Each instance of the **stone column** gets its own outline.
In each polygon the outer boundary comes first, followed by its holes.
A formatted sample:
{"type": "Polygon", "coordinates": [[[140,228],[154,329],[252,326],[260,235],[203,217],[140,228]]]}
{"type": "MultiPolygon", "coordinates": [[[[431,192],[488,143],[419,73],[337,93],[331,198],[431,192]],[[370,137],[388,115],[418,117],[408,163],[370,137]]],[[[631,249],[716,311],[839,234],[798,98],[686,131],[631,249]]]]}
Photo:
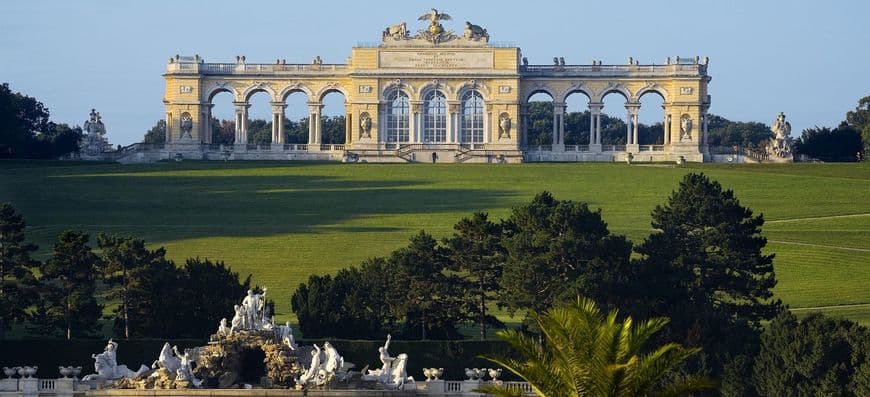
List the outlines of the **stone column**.
{"type": "Polygon", "coordinates": [[[165,118],[166,127],[166,131],[165,142],[167,143],[171,143],[173,139],[172,138],[172,134],[174,130],[173,125],[172,114],[171,112],[167,112],[165,118]]]}
{"type": "Polygon", "coordinates": [[[553,112],[554,116],[553,129],[553,150],[564,150],[564,117],[566,109],[565,103],[560,103],[554,102],[554,108],[553,112]]]}
{"type": "Polygon", "coordinates": [[[666,114],[665,119],[663,126],[664,136],[665,134],[664,143],[669,146],[672,142],[672,114],[666,114]]]}
{"type": "Polygon", "coordinates": [[[308,140],[309,150],[318,150],[320,149],[322,121],[321,116],[323,105],[321,102],[308,102],[309,110],[309,142],[308,140]]]}
{"type": "Polygon", "coordinates": [[[285,110],[287,106],[284,102],[271,102],[273,115],[272,120],[272,143],[274,144],[283,145],[285,139],[284,135],[285,123],[285,110]]]}
{"type": "Polygon", "coordinates": [[[528,112],[528,105],[522,105],[520,108],[520,116],[521,120],[520,127],[520,144],[522,149],[526,149],[528,146],[528,136],[529,132],[528,121],[529,117],[528,112]]]}
{"type": "Polygon", "coordinates": [[[247,144],[247,133],[248,115],[248,111],[250,104],[246,102],[233,102],[235,106],[236,118],[236,133],[235,144],[247,144]]]}
{"type": "Polygon", "coordinates": [[[350,145],[352,141],[353,135],[353,118],[352,107],[348,104],[346,104],[345,109],[345,145],[350,145]]]}
{"type": "Polygon", "coordinates": [[[448,143],[459,143],[459,113],[460,105],[458,101],[449,101],[447,106],[448,106],[449,117],[448,124],[448,129],[447,133],[448,137],[448,143]]]}
{"type": "Polygon", "coordinates": [[[636,154],[639,150],[638,139],[638,112],[640,105],[638,104],[627,104],[626,107],[628,113],[627,132],[627,138],[626,151],[636,154]]]}
{"type": "Polygon", "coordinates": [[[589,150],[593,152],[601,152],[600,123],[600,114],[604,104],[590,102],[588,106],[590,113],[590,127],[589,150]]]}
{"type": "Polygon", "coordinates": [[[208,144],[212,143],[212,135],[211,116],[212,112],[213,104],[206,104],[202,105],[201,120],[200,126],[202,126],[200,140],[204,143],[208,144]]]}
{"type": "Polygon", "coordinates": [[[422,101],[411,101],[410,104],[411,115],[410,113],[409,143],[416,143],[422,141],[422,130],[421,115],[423,107],[422,101]]]}

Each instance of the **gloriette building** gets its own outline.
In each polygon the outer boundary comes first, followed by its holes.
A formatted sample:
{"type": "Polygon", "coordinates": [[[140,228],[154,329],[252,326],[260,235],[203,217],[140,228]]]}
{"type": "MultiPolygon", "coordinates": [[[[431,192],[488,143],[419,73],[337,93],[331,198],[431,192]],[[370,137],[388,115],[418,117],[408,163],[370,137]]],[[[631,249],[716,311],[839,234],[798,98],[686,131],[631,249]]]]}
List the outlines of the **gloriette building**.
{"type": "Polygon", "coordinates": [[[625,65],[606,65],[598,61],[585,65],[568,65],[558,58],[548,65],[529,64],[518,47],[491,44],[488,30],[468,22],[455,24],[455,31],[441,24],[451,17],[434,9],[420,17],[420,29],[415,32],[405,22],[384,28],[380,44],[353,48],[346,64],[323,63],[319,57],[309,64],[291,64],[281,61],[265,64],[250,63],[242,56],[229,63],[207,63],[198,56],[170,58],[165,74],[166,145],[130,150],[127,156],[131,161],[151,161],[162,158],[331,160],[381,162],[486,162],[561,161],[624,161],[628,156],[637,161],[705,161],[706,149],[707,113],[709,106],[707,59],[678,57],[657,65],[643,65],[631,59],[625,65]],[[528,100],[535,93],[545,93],[553,98],[553,138],[550,145],[528,145],[528,100]],[[655,93],[664,99],[663,136],[661,145],[638,145],[638,112],[642,95],[655,93]],[[625,145],[602,145],[600,116],[605,95],[614,94],[624,97],[627,122],[625,145]],[[272,143],[264,146],[247,143],[249,98],[258,91],[269,94],[272,108],[272,143]],[[321,138],[321,113],[324,95],[339,91],[345,98],[346,126],[345,144],[324,144],[321,138]],[[212,98],[223,91],[234,96],[236,134],[234,145],[215,145],[211,141],[212,98]],[[564,144],[566,97],[577,92],[588,97],[589,112],[588,145],[569,145],[564,144]],[[306,96],[310,119],[308,144],[284,143],[284,121],[287,96],[298,91],[306,96]]]}

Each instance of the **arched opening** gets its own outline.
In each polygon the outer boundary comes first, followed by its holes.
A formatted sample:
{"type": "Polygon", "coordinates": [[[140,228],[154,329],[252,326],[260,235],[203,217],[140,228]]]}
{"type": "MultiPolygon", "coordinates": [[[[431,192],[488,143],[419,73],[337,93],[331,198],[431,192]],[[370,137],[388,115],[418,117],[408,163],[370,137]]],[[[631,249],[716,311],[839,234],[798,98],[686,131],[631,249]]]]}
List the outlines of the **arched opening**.
{"type": "Polygon", "coordinates": [[[620,91],[612,90],[605,93],[602,99],[603,106],[601,117],[601,145],[625,145],[627,142],[627,125],[628,119],[626,107],[628,100],[620,91]]]}
{"type": "Polygon", "coordinates": [[[236,125],[236,114],[235,107],[233,103],[234,99],[233,94],[228,90],[221,90],[212,94],[211,98],[208,99],[211,106],[209,127],[211,135],[211,143],[218,145],[232,145],[235,143],[236,125]]]}
{"type": "Polygon", "coordinates": [[[527,101],[527,119],[526,123],[527,127],[527,144],[533,147],[545,145],[552,145],[553,141],[553,124],[554,98],[548,93],[544,91],[539,91],[532,94],[527,101]]]}
{"type": "Polygon", "coordinates": [[[461,95],[460,102],[460,143],[467,144],[475,144],[484,142],[484,117],[485,105],[483,97],[477,90],[468,90],[461,95]]]}
{"type": "Polygon", "coordinates": [[[309,143],[309,113],[308,98],[304,91],[297,90],[286,92],[281,101],[287,106],[284,109],[284,142],[287,144],[305,144],[309,143]]]}
{"type": "Polygon", "coordinates": [[[264,361],[266,357],[264,351],[258,347],[242,350],[239,356],[239,370],[238,368],[239,379],[238,383],[243,384],[260,385],[262,377],[266,376],[266,370],[264,361]]]}
{"type": "Polygon", "coordinates": [[[272,114],[271,97],[268,92],[261,90],[257,90],[249,94],[246,101],[250,106],[248,110],[247,130],[247,143],[254,145],[264,145],[272,143],[272,114]]]}
{"type": "Polygon", "coordinates": [[[642,93],[638,100],[641,105],[639,112],[638,135],[638,145],[662,145],[665,143],[664,128],[666,117],[664,109],[664,97],[657,91],[652,90],[642,93]]]}
{"type": "Polygon", "coordinates": [[[590,145],[590,118],[589,105],[590,99],[583,91],[573,91],[567,95],[565,100],[566,106],[566,112],[564,116],[565,133],[564,142],[565,145],[590,145]]]}
{"type": "Polygon", "coordinates": [[[340,91],[336,90],[332,90],[325,93],[321,98],[321,102],[324,106],[321,112],[321,144],[345,144],[347,135],[346,104],[346,100],[345,95],[340,91]]]}
{"type": "Polygon", "coordinates": [[[398,143],[409,142],[409,125],[410,107],[408,94],[398,89],[394,89],[385,96],[387,103],[385,115],[386,116],[383,141],[389,143],[398,143]]]}
{"type": "MultiPolygon", "coordinates": [[[[429,90],[423,97],[423,129],[422,138],[424,143],[442,143],[447,141],[447,108],[446,97],[442,92],[435,90],[429,90]]],[[[433,163],[435,157],[433,152],[433,163]]]]}

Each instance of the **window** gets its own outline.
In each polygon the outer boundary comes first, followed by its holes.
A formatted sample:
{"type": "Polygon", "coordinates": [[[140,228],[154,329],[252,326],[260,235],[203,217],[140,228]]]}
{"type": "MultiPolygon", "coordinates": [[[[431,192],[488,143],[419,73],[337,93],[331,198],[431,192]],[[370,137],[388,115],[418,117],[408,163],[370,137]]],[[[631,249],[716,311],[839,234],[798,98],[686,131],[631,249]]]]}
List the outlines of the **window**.
{"type": "Polygon", "coordinates": [[[460,138],[462,143],[482,143],[484,139],[484,103],[483,98],[479,92],[472,90],[463,94],[461,98],[461,120],[460,125],[461,133],[460,138]]]}
{"type": "Polygon", "coordinates": [[[445,95],[438,91],[432,90],[424,98],[424,114],[423,137],[423,141],[427,143],[432,142],[445,142],[447,134],[447,114],[446,99],[445,95]]]}
{"type": "Polygon", "coordinates": [[[386,117],[385,142],[409,142],[409,96],[400,90],[394,90],[387,94],[386,98],[389,102],[387,105],[386,117]]]}

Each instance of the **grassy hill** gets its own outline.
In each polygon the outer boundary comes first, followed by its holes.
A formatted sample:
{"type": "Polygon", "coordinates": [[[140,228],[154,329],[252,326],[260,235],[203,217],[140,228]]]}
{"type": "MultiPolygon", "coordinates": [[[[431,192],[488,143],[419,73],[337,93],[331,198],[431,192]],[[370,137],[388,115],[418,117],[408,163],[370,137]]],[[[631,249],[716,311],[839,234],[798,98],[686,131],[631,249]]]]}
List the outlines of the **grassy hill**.
{"type": "Polygon", "coordinates": [[[11,201],[27,217],[29,238],[40,244],[42,258],[49,252],[55,235],[66,228],[139,235],[154,245],[163,245],[176,262],[194,256],[223,260],[242,274],[253,273],[255,283],[267,286],[280,314],[289,315],[289,295],[309,275],[333,272],[368,257],[384,255],[405,244],[410,235],[423,228],[440,237],[450,233],[453,223],[477,210],[489,211],[495,219],[507,216],[511,207],[529,200],[536,193],[547,189],[560,199],[582,200],[601,208],[611,230],[639,241],[650,232],[649,215],[654,206],[664,202],[684,173],[701,170],[736,192],[742,203],[765,216],[764,234],[769,238],[768,251],[776,253],[775,266],[779,283],[776,294],[801,313],[817,310],[844,315],[870,325],[870,168],[867,164],[745,165],[629,166],[621,164],[427,165],[237,162],[190,162],[137,165],[19,162],[0,162],[0,201],[11,201]]]}

